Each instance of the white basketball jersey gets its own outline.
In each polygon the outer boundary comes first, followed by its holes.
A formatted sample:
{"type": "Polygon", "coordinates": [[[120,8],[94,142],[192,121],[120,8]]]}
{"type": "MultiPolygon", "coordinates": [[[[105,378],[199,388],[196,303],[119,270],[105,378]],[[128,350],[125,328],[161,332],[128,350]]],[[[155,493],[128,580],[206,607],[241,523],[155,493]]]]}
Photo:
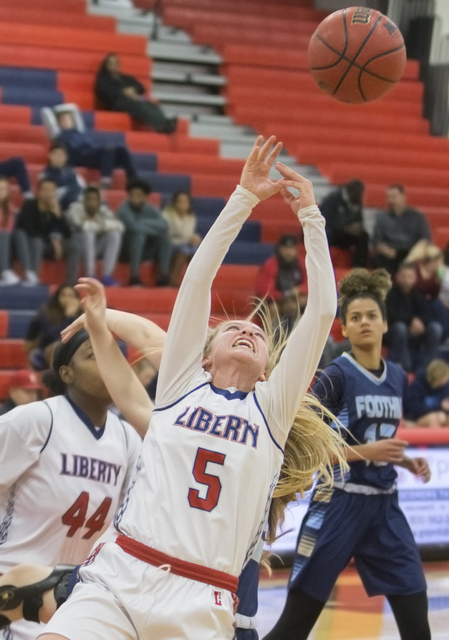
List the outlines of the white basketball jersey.
{"type": "Polygon", "coordinates": [[[133,468],[141,449],[141,440],[131,427],[109,411],[104,429],[96,430],[77,407],[73,406],[63,395],[48,400],[18,407],[0,418],[0,573],[19,563],[35,563],[54,565],[60,562],[78,564],[86,559],[94,543],[108,527],[125,493],[133,468]]]}
{"type": "Polygon", "coordinates": [[[238,576],[259,538],[283,459],[282,449],[273,439],[254,392],[248,393],[218,389],[206,381],[171,406],[154,410],[149,430],[144,442],[140,468],[116,519],[116,525],[121,532],[149,546],[178,558],[238,576]]]}

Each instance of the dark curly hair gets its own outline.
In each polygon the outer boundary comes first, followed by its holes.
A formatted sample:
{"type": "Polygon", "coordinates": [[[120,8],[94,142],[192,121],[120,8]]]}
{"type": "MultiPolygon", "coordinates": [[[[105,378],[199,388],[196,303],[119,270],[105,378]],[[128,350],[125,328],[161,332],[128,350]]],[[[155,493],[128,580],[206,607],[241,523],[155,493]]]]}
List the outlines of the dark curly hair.
{"type": "Polygon", "coordinates": [[[343,325],[346,325],[346,317],[349,304],[356,299],[363,298],[371,298],[377,303],[380,309],[383,319],[386,320],[386,313],[385,300],[392,284],[390,274],[384,269],[377,269],[371,272],[365,269],[354,269],[349,273],[338,283],[340,316],[343,325]]]}

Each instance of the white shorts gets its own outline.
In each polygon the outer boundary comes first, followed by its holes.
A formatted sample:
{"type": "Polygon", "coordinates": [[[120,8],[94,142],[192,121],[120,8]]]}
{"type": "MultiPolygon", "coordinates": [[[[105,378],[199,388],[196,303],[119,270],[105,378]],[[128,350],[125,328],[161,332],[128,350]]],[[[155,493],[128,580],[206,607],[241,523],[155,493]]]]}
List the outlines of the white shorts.
{"type": "Polygon", "coordinates": [[[45,633],[55,633],[71,640],[168,640],[233,640],[234,630],[233,597],[229,591],[172,574],[167,565],[154,567],[127,554],[116,543],[107,543],[98,553],[92,564],[82,567],[80,571],[81,582],[77,584],[70,598],[56,613],[45,628],[45,633]]]}

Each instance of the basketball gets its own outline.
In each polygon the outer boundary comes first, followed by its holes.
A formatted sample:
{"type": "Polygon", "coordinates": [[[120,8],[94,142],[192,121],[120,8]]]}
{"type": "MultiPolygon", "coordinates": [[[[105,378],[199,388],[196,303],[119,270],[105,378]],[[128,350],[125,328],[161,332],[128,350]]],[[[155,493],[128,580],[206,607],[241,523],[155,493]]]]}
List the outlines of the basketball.
{"type": "Polygon", "coordinates": [[[320,89],[340,101],[348,103],[364,103],[379,99],[388,93],[402,77],[406,62],[406,51],[404,41],[400,30],[389,18],[378,11],[367,7],[350,7],[333,13],[322,21],[312,36],[308,47],[308,59],[310,70],[320,89]]]}

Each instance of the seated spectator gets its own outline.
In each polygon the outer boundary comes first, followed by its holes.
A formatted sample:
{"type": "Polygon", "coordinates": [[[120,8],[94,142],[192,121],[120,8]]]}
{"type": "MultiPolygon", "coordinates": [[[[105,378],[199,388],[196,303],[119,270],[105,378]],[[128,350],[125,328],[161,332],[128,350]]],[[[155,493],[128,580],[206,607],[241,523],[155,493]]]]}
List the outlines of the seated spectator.
{"type": "Polygon", "coordinates": [[[449,312],[440,298],[441,287],[442,283],[442,274],[441,269],[443,261],[443,252],[437,247],[426,240],[422,240],[415,245],[406,257],[405,262],[415,266],[417,278],[416,285],[416,289],[421,292],[428,302],[430,307],[433,318],[443,326],[444,331],[443,338],[445,339],[449,334],[449,312]]]}
{"type": "Polygon", "coordinates": [[[48,158],[47,165],[41,173],[39,177],[52,179],[57,185],[57,196],[60,204],[63,211],[66,211],[72,202],[76,202],[80,197],[85,184],[84,179],[76,173],[74,169],[68,164],[68,154],[66,146],[60,142],[53,142],[50,148],[48,158]]]}
{"type": "Polygon", "coordinates": [[[61,284],[45,304],[39,309],[29,325],[25,340],[25,349],[28,354],[30,363],[35,370],[42,370],[50,368],[54,349],[60,340],[60,332],[74,321],[82,312],[79,295],[73,287],[67,284],[61,284]]]}
{"type": "Polygon", "coordinates": [[[195,213],[192,207],[192,200],[190,194],[184,191],[177,191],[162,212],[169,225],[169,233],[173,251],[172,263],[170,273],[170,284],[175,287],[179,286],[180,277],[183,269],[190,261],[201,241],[201,236],[195,232],[197,221],[195,213]]]}
{"type": "Polygon", "coordinates": [[[40,399],[40,392],[42,388],[41,384],[35,372],[27,369],[23,369],[15,372],[11,378],[8,394],[8,397],[0,407],[0,415],[3,415],[18,406],[24,405],[36,401],[40,399]]]}
{"type": "MultiPolygon", "coordinates": [[[[262,299],[267,299],[267,302],[274,301],[279,306],[284,300],[292,297],[296,298],[296,306],[303,310],[307,302],[307,283],[305,267],[305,263],[303,259],[298,258],[297,241],[296,236],[289,234],[285,234],[279,240],[276,246],[275,254],[264,263],[259,270],[256,281],[256,296],[262,299]]],[[[291,309],[291,305],[287,302],[287,306],[291,309]]]]}
{"type": "Polygon", "coordinates": [[[443,328],[440,323],[433,320],[429,305],[422,294],[416,288],[416,272],[413,265],[402,264],[396,274],[395,281],[386,299],[386,303],[388,326],[385,342],[388,347],[388,357],[391,361],[401,364],[406,371],[410,372],[427,365],[435,356],[443,335],[443,328]]]}
{"type": "Polygon", "coordinates": [[[106,188],[110,187],[112,182],[112,173],[114,169],[119,168],[124,169],[128,179],[136,177],[136,171],[131,154],[125,145],[103,145],[92,140],[88,132],[81,132],[76,127],[72,111],[58,111],[57,120],[60,130],[57,140],[66,146],[68,151],[70,164],[74,166],[80,166],[99,170],[101,175],[100,185],[106,188]]]}
{"type": "Polygon", "coordinates": [[[0,285],[14,285],[20,282],[20,277],[11,270],[10,256],[11,242],[11,237],[15,222],[15,213],[12,208],[10,202],[10,193],[8,180],[4,177],[0,176],[0,285]]]}
{"type": "Polygon", "coordinates": [[[106,109],[127,113],[133,118],[153,128],[160,133],[171,133],[176,130],[177,122],[177,117],[167,118],[160,107],[145,97],[145,87],[134,77],[120,72],[120,60],[117,54],[109,53],[104,59],[96,76],[95,89],[95,96],[102,102],[106,109]]]}
{"type": "Polygon", "coordinates": [[[364,183],[357,179],[353,179],[346,184],[324,198],[320,205],[320,209],[326,220],[326,232],[330,246],[352,251],[352,267],[366,267],[368,263],[368,257],[369,237],[363,226],[363,205],[364,183]]]}
{"type": "Polygon", "coordinates": [[[97,187],[89,186],[84,190],[83,201],[72,203],[66,214],[67,219],[72,229],[74,241],[78,243],[84,256],[86,277],[95,277],[96,258],[103,258],[103,275],[101,281],[106,286],[115,286],[119,284],[111,277],[116,265],[121,247],[124,225],[115,216],[106,204],[102,204],[100,192],[97,187]]]}
{"type": "Polygon", "coordinates": [[[67,259],[66,278],[68,282],[74,283],[77,276],[79,260],[79,248],[70,240],[71,232],[68,224],[63,216],[57,197],[57,183],[45,177],[38,182],[37,198],[25,201],[17,217],[15,230],[13,235],[17,254],[25,274],[24,284],[32,286],[39,283],[38,275],[42,258],[46,257],[59,261],[65,256],[67,259]]]}
{"type": "Polygon", "coordinates": [[[9,178],[13,177],[18,184],[22,193],[25,198],[32,198],[33,194],[27,169],[22,157],[12,157],[0,162],[0,175],[9,178]]]}
{"type": "Polygon", "coordinates": [[[435,426],[447,426],[449,414],[449,365],[444,360],[434,359],[428,365],[426,369],[418,371],[415,380],[407,387],[404,397],[404,417],[408,420],[416,422],[418,426],[430,427],[435,426]]]}
{"type": "Polygon", "coordinates": [[[390,273],[394,273],[415,244],[421,240],[431,240],[430,228],[428,222],[423,213],[413,208],[407,206],[405,191],[402,185],[396,184],[388,187],[386,197],[387,195],[388,210],[378,215],[375,223],[373,235],[374,255],[374,267],[379,268],[386,268],[390,273]]]}
{"type": "Polygon", "coordinates": [[[118,209],[117,214],[125,226],[124,248],[129,257],[130,269],[129,286],[143,286],[139,276],[140,266],[145,258],[156,259],[158,266],[157,286],[167,286],[169,282],[169,274],[172,249],[169,234],[169,225],[167,221],[162,215],[161,211],[146,200],[151,192],[150,186],[143,180],[137,179],[127,183],[127,191],[128,197],[118,209]]]}

